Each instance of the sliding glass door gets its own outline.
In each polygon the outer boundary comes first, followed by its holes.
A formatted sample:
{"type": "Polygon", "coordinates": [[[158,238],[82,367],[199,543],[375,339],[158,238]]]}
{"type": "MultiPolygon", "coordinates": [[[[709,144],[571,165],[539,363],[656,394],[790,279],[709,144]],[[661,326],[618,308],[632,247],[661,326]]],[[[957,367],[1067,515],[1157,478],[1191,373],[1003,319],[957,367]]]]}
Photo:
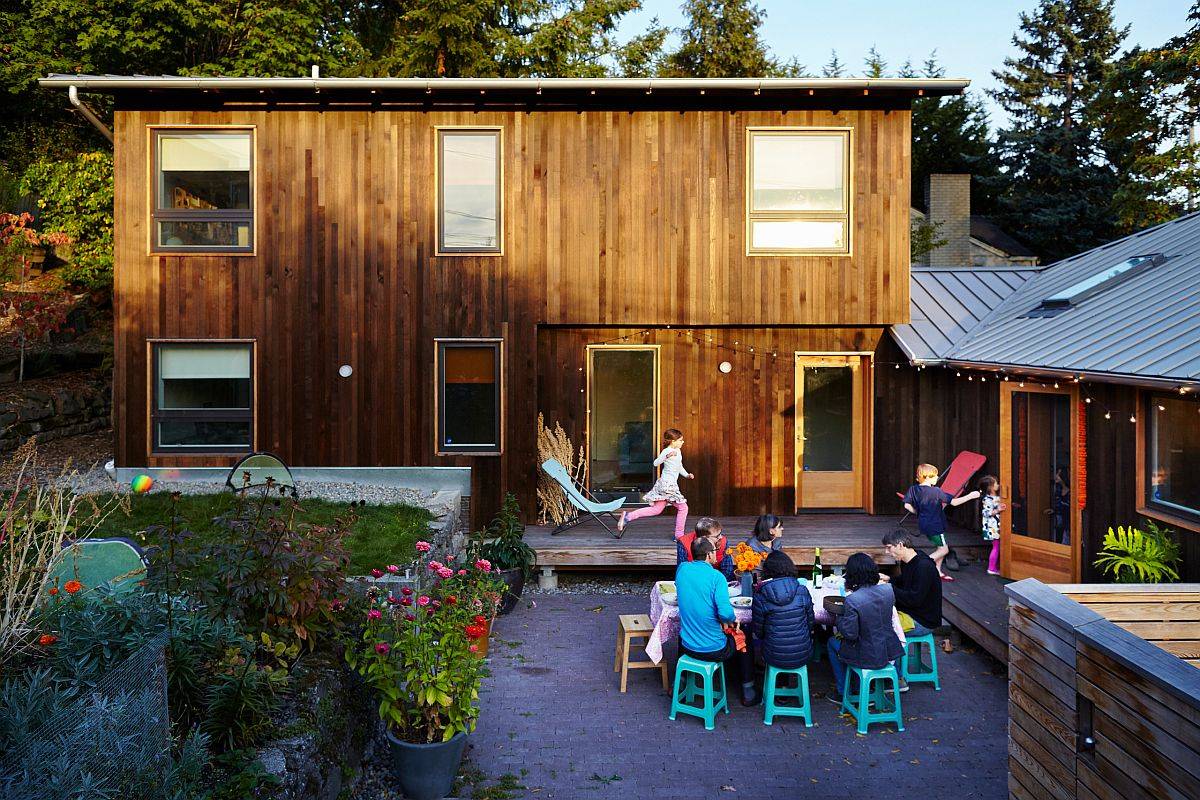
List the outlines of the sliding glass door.
{"type": "Polygon", "coordinates": [[[656,475],[653,464],[658,448],[659,367],[657,346],[596,346],[587,347],[588,445],[590,488],[617,496],[624,495],[635,501],[653,485],[656,475]]]}

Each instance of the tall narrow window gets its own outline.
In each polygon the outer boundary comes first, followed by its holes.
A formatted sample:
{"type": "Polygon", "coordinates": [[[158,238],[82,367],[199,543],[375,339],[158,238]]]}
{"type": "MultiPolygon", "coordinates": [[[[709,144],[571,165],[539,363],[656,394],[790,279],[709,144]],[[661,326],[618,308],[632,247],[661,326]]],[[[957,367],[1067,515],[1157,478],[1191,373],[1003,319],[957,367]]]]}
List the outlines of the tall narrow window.
{"type": "Polygon", "coordinates": [[[500,253],[502,224],[502,173],[500,157],[500,129],[439,129],[438,134],[438,253],[500,253]]]}
{"type": "Polygon", "coordinates": [[[439,453],[499,454],[501,450],[502,341],[497,339],[476,339],[472,340],[436,340],[438,420],[437,447],[439,453]]]}
{"type": "Polygon", "coordinates": [[[1146,448],[1148,485],[1146,499],[1151,506],[1195,519],[1200,517],[1200,403],[1189,397],[1155,394],[1148,397],[1148,419],[1146,448]]]}
{"type": "Polygon", "coordinates": [[[153,448],[155,452],[233,453],[252,450],[253,440],[252,346],[248,343],[179,343],[157,342],[152,344],[153,378],[153,399],[152,410],[153,448]]]}
{"type": "Polygon", "coordinates": [[[228,129],[154,129],[153,145],[155,197],[152,234],[153,250],[159,252],[250,252],[253,248],[253,134],[251,130],[228,129]]]}
{"type": "Polygon", "coordinates": [[[841,129],[748,129],[747,241],[749,254],[848,254],[850,247],[850,131],[841,129]]]}

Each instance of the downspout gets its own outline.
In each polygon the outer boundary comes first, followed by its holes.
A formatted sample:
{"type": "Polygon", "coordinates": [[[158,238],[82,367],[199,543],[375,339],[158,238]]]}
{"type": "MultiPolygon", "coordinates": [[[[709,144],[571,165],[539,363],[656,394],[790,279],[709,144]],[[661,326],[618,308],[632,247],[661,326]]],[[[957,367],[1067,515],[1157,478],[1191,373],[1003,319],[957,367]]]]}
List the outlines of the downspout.
{"type": "Polygon", "coordinates": [[[94,112],[79,99],[77,87],[71,84],[68,88],[68,96],[71,103],[81,114],[84,118],[96,128],[111,144],[114,142],[112,131],[102,122],[94,112]]]}

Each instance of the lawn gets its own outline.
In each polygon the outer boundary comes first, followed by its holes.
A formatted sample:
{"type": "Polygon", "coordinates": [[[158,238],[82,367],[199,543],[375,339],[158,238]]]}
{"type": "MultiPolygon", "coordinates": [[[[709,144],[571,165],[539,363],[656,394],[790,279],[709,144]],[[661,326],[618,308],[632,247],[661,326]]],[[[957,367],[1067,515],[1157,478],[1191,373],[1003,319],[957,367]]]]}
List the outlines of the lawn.
{"type": "MultiPolygon", "coordinates": [[[[348,546],[351,553],[350,574],[365,574],[374,567],[411,561],[414,556],[414,543],[428,534],[427,522],[434,518],[427,509],[406,505],[366,505],[353,508],[356,519],[348,546]]],[[[172,496],[164,491],[130,496],[128,511],[120,507],[106,519],[95,536],[126,536],[146,546],[157,543],[144,533],[149,526],[166,523],[171,515],[172,496]]],[[[201,537],[215,532],[214,519],[229,510],[233,502],[232,492],[221,492],[214,495],[180,495],[176,512],[192,532],[201,537]]],[[[302,503],[302,522],[313,525],[324,525],[352,511],[347,504],[306,498],[302,503]]],[[[110,496],[97,496],[97,501],[103,504],[110,496]]]]}

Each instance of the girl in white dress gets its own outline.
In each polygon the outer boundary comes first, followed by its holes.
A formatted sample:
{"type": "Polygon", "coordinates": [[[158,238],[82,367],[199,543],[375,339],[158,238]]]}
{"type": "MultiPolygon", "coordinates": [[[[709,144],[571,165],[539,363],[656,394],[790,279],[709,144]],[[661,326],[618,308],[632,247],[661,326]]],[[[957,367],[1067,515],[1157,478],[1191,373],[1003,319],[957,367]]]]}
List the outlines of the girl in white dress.
{"type": "Polygon", "coordinates": [[[681,476],[693,480],[696,475],[687,471],[682,462],[681,449],[684,443],[683,435],[678,429],[670,428],[663,433],[664,447],[654,462],[654,466],[663,468],[652,489],[642,497],[650,506],[630,512],[622,512],[618,521],[618,530],[622,532],[630,521],[661,514],[669,504],[676,508],[675,538],[680,540],[684,535],[688,508],[687,501],[679,488],[678,481],[681,476]]]}

